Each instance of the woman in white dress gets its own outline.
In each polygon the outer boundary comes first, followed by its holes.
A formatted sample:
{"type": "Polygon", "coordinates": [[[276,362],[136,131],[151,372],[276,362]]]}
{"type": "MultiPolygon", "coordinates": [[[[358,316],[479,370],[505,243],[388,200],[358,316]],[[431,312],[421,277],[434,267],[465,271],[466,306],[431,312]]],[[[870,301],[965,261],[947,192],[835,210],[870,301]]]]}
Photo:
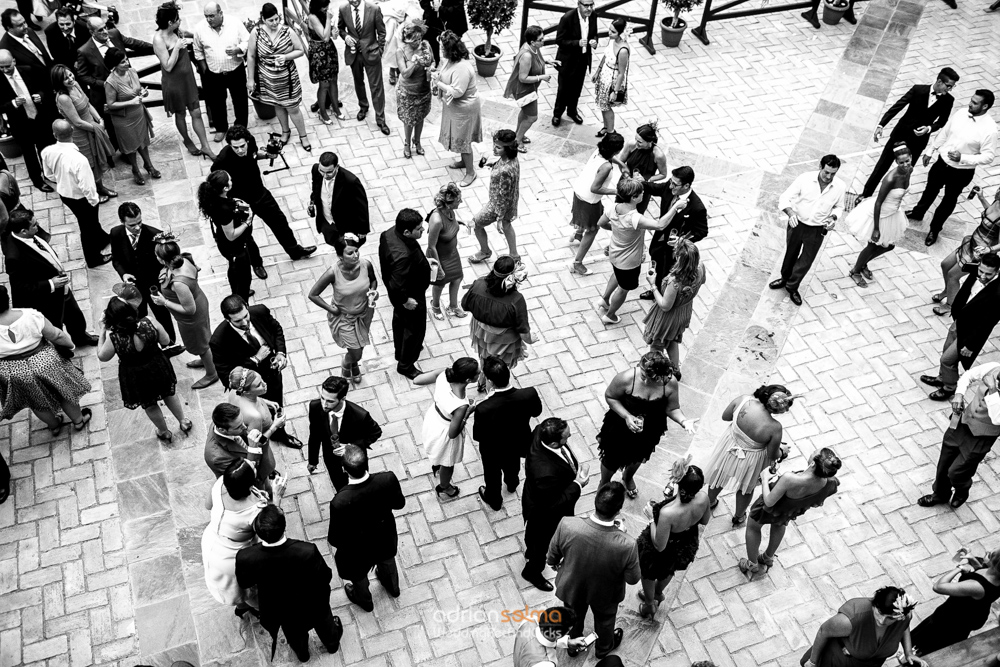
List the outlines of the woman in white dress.
{"type": "Polygon", "coordinates": [[[900,141],[893,148],[895,155],[896,167],[886,175],[875,198],[866,200],[855,207],[847,217],[846,224],[849,232],[863,242],[867,241],[866,247],[860,252],[855,264],[849,275],[859,287],[867,287],[872,274],[867,265],[870,261],[894,249],[895,242],[902,238],[907,228],[906,214],[899,207],[908,189],[912,167],[912,156],[908,147],[900,141]]]}
{"type": "Polygon", "coordinates": [[[222,476],[217,479],[211,491],[211,521],[206,527],[202,539],[202,552],[206,583],[211,596],[222,604],[235,605],[235,614],[241,618],[248,612],[259,619],[259,611],[248,604],[244,590],[238,585],[235,573],[236,554],[241,549],[253,544],[256,540],[253,523],[257,515],[269,502],[265,493],[254,487],[256,474],[251,464],[244,458],[232,463],[222,476]]]}
{"type": "Polygon", "coordinates": [[[479,376],[479,364],[475,359],[463,357],[458,359],[448,368],[420,374],[412,381],[417,385],[434,384],[434,399],[424,418],[422,429],[422,439],[426,453],[432,465],[432,469],[439,482],[435,489],[437,494],[453,498],[458,496],[459,488],[451,483],[455,465],[463,459],[466,436],[466,424],[474,409],[466,398],[466,386],[479,376]]]}

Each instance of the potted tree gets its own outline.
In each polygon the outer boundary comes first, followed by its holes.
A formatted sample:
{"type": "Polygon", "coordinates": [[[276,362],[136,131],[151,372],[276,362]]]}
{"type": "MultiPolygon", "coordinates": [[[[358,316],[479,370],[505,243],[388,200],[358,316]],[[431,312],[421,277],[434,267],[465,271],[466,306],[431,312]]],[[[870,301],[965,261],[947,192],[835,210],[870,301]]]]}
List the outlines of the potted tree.
{"type": "Polygon", "coordinates": [[[703,0],[665,0],[664,4],[666,8],[673,10],[673,16],[669,16],[661,20],[661,33],[663,45],[669,47],[675,47],[679,46],[683,33],[687,26],[686,22],[680,18],[681,11],[687,11],[702,4],[703,0]]]}
{"type": "Polygon", "coordinates": [[[470,25],[484,30],[486,35],[486,44],[474,46],[473,52],[477,65],[477,70],[480,76],[487,77],[495,75],[501,52],[498,46],[492,43],[492,38],[495,33],[509,28],[513,20],[517,5],[515,0],[468,0],[467,7],[467,12],[470,25]]]}
{"type": "MultiPolygon", "coordinates": [[[[265,121],[273,120],[276,116],[276,111],[273,105],[265,103],[254,97],[250,97],[255,113],[260,120],[265,121]]],[[[248,33],[253,33],[254,29],[259,27],[261,23],[260,19],[246,18],[243,22],[248,33]]]]}
{"type": "Polygon", "coordinates": [[[823,14],[822,16],[823,22],[829,25],[834,25],[838,24],[847,11],[849,6],[849,0],[824,0],[823,14]]]}

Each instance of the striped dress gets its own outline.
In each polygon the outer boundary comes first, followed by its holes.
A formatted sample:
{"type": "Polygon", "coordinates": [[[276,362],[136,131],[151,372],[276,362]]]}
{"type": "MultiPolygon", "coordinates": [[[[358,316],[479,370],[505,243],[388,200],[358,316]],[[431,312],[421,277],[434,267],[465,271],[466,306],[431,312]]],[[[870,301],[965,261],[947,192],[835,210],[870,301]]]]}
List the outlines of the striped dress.
{"type": "Polygon", "coordinates": [[[302,99],[302,88],[294,60],[278,64],[273,57],[278,54],[291,53],[294,49],[289,27],[282,25],[273,40],[266,29],[258,27],[255,32],[257,58],[256,62],[258,91],[258,100],[264,103],[287,108],[298,107],[302,99]]]}

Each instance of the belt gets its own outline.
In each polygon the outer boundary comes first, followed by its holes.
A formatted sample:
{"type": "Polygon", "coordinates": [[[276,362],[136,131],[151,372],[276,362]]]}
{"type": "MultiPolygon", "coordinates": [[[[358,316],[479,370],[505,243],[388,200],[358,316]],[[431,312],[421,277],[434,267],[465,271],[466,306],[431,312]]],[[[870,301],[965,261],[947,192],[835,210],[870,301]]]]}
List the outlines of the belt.
{"type": "Polygon", "coordinates": [[[13,354],[2,356],[2,360],[10,361],[23,360],[35,355],[43,349],[46,345],[47,341],[43,338],[36,346],[29,350],[13,354]]]}

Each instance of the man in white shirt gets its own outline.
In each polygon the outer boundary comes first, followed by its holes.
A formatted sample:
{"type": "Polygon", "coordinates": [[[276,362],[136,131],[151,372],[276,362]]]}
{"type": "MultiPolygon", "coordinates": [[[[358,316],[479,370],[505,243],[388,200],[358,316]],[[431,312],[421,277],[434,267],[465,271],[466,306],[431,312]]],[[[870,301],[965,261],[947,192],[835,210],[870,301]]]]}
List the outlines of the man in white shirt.
{"type": "Polygon", "coordinates": [[[99,199],[93,172],[88,161],[73,141],[73,129],[69,122],[61,119],[53,122],[52,131],[57,143],[42,149],[41,156],[44,177],[56,184],[55,189],[64,204],[75,215],[79,227],[83,253],[88,267],[95,268],[111,261],[110,247],[110,237],[100,224],[98,209],[99,199]]]}
{"type": "Polygon", "coordinates": [[[930,164],[936,153],[937,158],[929,172],[923,194],[915,207],[905,212],[908,218],[920,221],[942,188],[944,193],[931,221],[925,243],[928,247],[935,243],[944,223],[954,210],[962,190],[971,183],[978,165],[989,167],[996,155],[997,128],[995,121],[987,114],[996,99],[991,90],[981,89],[976,91],[970,100],[967,110],[956,111],[931,143],[931,152],[923,156],[923,166],[930,164]]]}
{"type": "Polygon", "coordinates": [[[917,499],[920,506],[927,507],[948,502],[952,508],[957,508],[966,502],[978,465],[990,451],[1000,434],[1000,395],[998,391],[998,379],[1000,363],[990,362],[968,370],[957,382],[955,397],[952,401],[953,413],[950,424],[944,435],[932,493],[917,499]]]}
{"type": "Polygon", "coordinates": [[[802,299],[798,289],[802,280],[809,270],[821,247],[825,235],[843,215],[843,202],[847,184],[836,177],[842,161],[835,155],[830,154],[821,158],[819,172],[810,171],[800,175],[779,198],[778,209],[788,217],[786,236],[786,249],[779,278],[768,284],[771,289],[786,289],[792,302],[796,305],[802,305],[802,299]]]}
{"type": "Polygon", "coordinates": [[[213,139],[216,143],[222,142],[229,127],[227,111],[227,89],[233,102],[234,124],[248,127],[248,104],[246,92],[246,75],[245,58],[249,37],[247,30],[239,20],[233,19],[227,21],[218,2],[209,2],[204,7],[204,21],[198,23],[193,32],[193,42],[195,62],[202,78],[206,101],[209,107],[215,132],[213,139]]]}

